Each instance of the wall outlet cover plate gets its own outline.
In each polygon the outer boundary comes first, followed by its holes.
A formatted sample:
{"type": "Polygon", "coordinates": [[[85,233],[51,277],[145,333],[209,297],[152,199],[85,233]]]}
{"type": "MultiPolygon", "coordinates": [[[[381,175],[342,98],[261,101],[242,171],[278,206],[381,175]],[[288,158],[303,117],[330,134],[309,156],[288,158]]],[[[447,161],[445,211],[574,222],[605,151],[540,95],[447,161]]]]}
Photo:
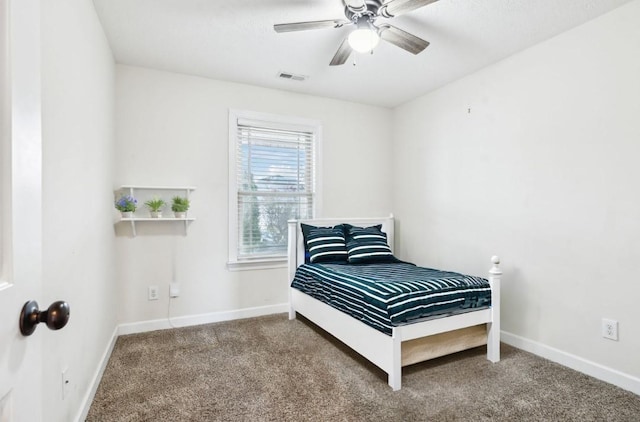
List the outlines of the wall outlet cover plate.
{"type": "Polygon", "coordinates": [[[170,297],[175,298],[173,297],[178,297],[180,293],[180,285],[181,284],[173,282],[175,283],[170,283],[170,297]]]}

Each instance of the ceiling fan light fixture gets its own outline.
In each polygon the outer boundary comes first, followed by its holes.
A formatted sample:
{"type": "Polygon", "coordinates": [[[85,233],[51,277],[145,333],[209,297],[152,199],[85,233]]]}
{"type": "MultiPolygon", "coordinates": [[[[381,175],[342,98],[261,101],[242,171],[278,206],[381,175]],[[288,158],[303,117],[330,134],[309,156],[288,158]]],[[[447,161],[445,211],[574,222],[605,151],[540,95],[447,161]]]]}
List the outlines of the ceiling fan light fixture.
{"type": "Polygon", "coordinates": [[[371,51],[378,45],[380,38],[375,28],[367,21],[361,21],[358,22],[357,28],[350,33],[348,37],[348,42],[351,48],[356,51],[362,53],[366,53],[371,51]]]}

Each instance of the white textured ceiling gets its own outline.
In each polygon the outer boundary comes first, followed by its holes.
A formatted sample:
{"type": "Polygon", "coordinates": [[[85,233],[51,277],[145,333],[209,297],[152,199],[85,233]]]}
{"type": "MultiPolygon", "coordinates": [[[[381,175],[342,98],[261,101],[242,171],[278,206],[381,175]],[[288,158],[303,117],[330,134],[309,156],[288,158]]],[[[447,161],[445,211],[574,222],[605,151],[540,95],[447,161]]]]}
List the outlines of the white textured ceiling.
{"type": "Polygon", "coordinates": [[[335,98],[380,106],[394,107],[616,8],[630,0],[443,0],[390,20],[391,24],[432,42],[428,48],[416,56],[382,41],[372,55],[354,53],[345,65],[332,67],[328,65],[350,27],[277,34],[272,24],[340,18],[344,17],[342,0],[93,0],[118,64],[126,64],[335,98]],[[280,71],[306,75],[308,79],[302,82],[277,78],[280,71]]]}

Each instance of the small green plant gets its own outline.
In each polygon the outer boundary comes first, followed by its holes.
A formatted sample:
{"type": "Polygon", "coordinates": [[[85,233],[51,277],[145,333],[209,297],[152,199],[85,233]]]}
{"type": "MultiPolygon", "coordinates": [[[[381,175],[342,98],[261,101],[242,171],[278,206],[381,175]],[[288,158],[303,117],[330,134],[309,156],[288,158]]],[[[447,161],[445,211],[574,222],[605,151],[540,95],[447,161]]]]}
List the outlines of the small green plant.
{"type": "Polygon", "coordinates": [[[155,198],[145,202],[145,205],[149,208],[151,212],[159,212],[166,204],[166,203],[163,199],[159,198],[155,198]]]}
{"type": "Polygon", "coordinates": [[[176,196],[172,198],[172,204],[171,208],[173,212],[184,212],[188,211],[190,204],[189,199],[182,197],[176,196]]]}
{"type": "Polygon", "coordinates": [[[122,212],[135,212],[137,205],[137,200],[133,197],[129,195],[122,195],[115,203],[115,208],[122,212]]]}

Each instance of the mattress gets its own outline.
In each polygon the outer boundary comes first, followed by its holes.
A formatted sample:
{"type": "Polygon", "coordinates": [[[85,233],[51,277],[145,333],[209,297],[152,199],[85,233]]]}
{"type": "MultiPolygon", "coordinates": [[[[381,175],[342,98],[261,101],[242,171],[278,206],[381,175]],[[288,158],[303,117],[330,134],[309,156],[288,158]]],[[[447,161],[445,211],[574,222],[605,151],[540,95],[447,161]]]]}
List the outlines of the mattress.
{"type": "Polygon", "coordinates": [[[488,281],[484,278],[417,266],[409,263],[399,262],[355,265],[345,264],[304,264],[297,268],[295,276],[290,286],[321,301],[390,336],[393,327],[422,320],[426,318],[476,310],[489,307],[491,303],[491,290],[488,281]]]}

